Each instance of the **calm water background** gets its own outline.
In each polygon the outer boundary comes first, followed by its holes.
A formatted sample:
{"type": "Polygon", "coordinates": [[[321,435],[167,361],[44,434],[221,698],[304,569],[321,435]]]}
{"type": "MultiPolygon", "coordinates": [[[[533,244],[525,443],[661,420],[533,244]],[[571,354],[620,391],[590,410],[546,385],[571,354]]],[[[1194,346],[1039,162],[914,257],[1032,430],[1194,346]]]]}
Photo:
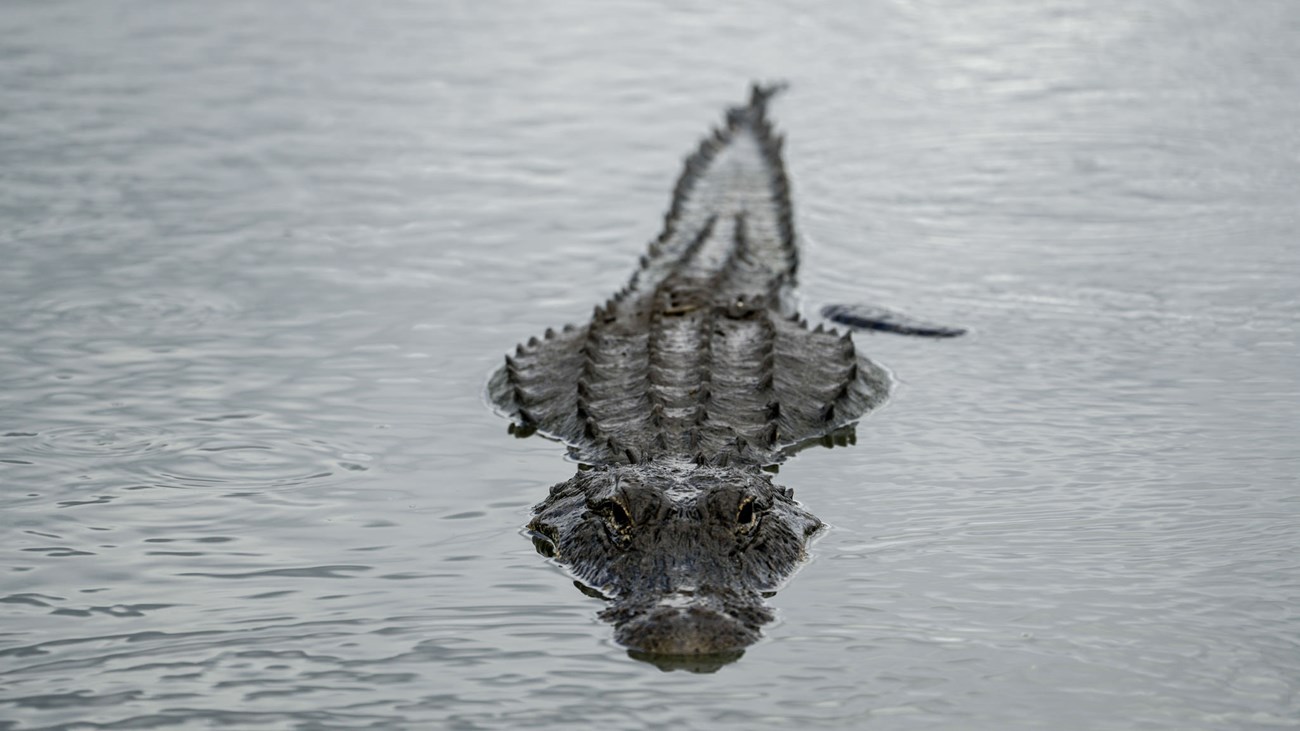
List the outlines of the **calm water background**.
{"type": "Polygon", "coordinates": [[[683,3],[12,2],[0,18],[0,729],[692,728],[1264,729],[1300,727],[1300,246],[1300,6],[1288,1],[882,2],[702,9],[683,3]],[[658,223],[681,157],[753,77],[793,82],[773,111],[786,133],[803,251],[803,305],[868,301],[974,329],[956,342],[859,335],[857,342],[901,380],[891,404],[859,425],[856,448],[807,451],[780,471],[809,508],[832,523],[810,562],[772,602],[782,617],[743,658],[711,675],[659,671],[614,647],[598,608],[520,535],[531,505],[573,471],[553,442],[513,439],[481,399],[484,379],[514,342],[583,315],[623,282],[658,223]]]}

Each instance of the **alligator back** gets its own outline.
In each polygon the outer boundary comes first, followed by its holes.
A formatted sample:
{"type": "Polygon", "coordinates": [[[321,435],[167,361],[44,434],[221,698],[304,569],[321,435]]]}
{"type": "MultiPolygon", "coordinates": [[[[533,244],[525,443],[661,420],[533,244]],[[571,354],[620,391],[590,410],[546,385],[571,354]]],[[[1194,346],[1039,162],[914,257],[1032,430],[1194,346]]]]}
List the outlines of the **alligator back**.
{"type": "Polygon", "coordinates": [[[822,436],[855,419],[884,399],[889,382],[883,370],[856,352],[849,335],[810,329],[786,306],[798,263],[788,185],[781,153],[781,140],[766,118],[767,103],[778,87],[755,86],[749,104],[728,110],[725,126],[715,130],[688,159],[678,180],[664,226],[626,287],[594,312],[585,326],[566,326],[520,345],[488,384],[493,403],[515,419],[520,433],[539,431],[567,443],[576,459],[591,465],[680,457],[710,464],[771,464],[781,461],[792,446],[822,436]]]}

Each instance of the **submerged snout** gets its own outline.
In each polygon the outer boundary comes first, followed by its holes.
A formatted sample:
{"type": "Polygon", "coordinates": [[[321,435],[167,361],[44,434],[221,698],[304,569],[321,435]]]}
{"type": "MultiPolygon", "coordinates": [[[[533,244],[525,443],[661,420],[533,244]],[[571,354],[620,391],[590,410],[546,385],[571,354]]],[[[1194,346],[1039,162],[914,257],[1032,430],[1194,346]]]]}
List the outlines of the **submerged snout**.
{"type": "Polygon", "coordinates": [[[616,641],[630,649],[652,654],[679,655],[717,654],[743,649],[758,639],[758,632],[729,616],[703,607],[689,606],[685,607],[659,607],[619,627],[616,633],[616,641]]]}
{"type": "Polygon", "coordinates": [[[633,609],[613,610],[618,614],[615,640],[629,649],[653,655],[712,655],[742,650],[757,641],[760,636],[759,626],[771,620],[771,613],[759,603],[740,607],[728,607],[716,598],[677,594],[664,597],[654,604],[633,609]]]}

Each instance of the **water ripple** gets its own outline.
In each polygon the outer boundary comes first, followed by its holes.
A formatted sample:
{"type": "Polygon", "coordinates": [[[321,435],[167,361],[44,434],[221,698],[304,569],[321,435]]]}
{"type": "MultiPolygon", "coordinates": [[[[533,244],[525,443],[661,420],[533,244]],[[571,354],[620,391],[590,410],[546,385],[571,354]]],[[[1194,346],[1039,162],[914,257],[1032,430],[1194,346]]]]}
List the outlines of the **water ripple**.
{"type": "Polygon", "coordinates": [[[146,0],[132,13],[113,3],[7,2],[0,42],[0,337],[0,730],[112,729],[695,728],[1261,729],[1294,727],[1300,715],[1300,518],[1296,440],[1297,181],[1300,177],[1297,6],[1290,2],[995,0],[814,4],[514,3],[208,3],[201,14],[146,0]],[[781,622],[737,662],[709,676],[661,671],[613,646],[598,609],[518,535],[532,505],[572,472],[549,445],[513,441],[479,399],[483,375],[512,341],[576,317],[621,282],[656,225],[681,154],[754,74],[794,82],[772,110],[785,133],[804,253],[803,297],[872,302],[975,330],[948,344],[862,334],[856,342],[900,377],[893,405],[860,425],[855,448],[804,454],[783,466],[779,479],[834,525],[780,599],[781,622]]]}
{"type": "Polygon", "coordinates": [[[1088,129],[1025,132],[964,132],[931,139],[921,137],[896,139],[869,160],[871,168],[889,169],[888,186],[878,187],[875,210],[940,236],[1017,238],[1035,234],[1040,226],[1051,226],[1053,239],[1108,238],[1148,240],[1240,230],[1278,209],[1263,204],[1274,200],[1277,187],[1298,172],[1295,163],[1278,158],[1266,172],[1255,162],[1267,154],[1219,138],[1196,136],[1181,128],[1146,131],[1088,129]]]}
{"type": "MultiPolygon", "coordinates": [[[[275,427],[247,423],[245,415],[237,415],[243,425],[240,432],[230,432],[210,418],[153,425],[90,425],[61,427],[39,432],[28,432],[8,443],[13,461],[32,466],[70,467],[77,464],[111,466],[141,484],[157,487],[211,488],[229,486],[251,491],[330,483],[367,470],[370,456],[325,438],[297,436],[275,427]]],[[[86,503],[68,502],[67,507],[86,503]]]]}
{"type": "Polygon", "coordinates": [[[216,321],[227,320],[238,315],[241,309],[237,301],[215,291],[169,287],[148,287],[126,291],[115,288],[94,288],[80,286],[72,290],[65,290],[26,302],[17,319],[23,329],[32,332],[102,335],[108,334],[133,335],[194,332],[216,321]]]}
{"type": "Polygon", "coordinates": [[[142,456],[173,449],[170,442],[175,436],[167,427],[155,426],[74,426],[55,428],[37,433],[27,433],[32,439],[14,445],[25,455],[33,459],[50,458],[82,458],[109,459],[142,456]]]}

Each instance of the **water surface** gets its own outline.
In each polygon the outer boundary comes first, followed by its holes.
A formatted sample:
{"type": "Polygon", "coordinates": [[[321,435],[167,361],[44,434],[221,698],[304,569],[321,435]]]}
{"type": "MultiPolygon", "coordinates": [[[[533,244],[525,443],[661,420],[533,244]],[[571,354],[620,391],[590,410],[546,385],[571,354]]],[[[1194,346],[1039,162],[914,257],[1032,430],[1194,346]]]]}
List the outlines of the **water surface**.
{"type": "Polygon", "coordinates": [[[651,3],[220,3],[13,2],[0,18],[0,485],[0,729],[721,728],[1268,729],[1300,726],[1300,351],[1300,255],[1295,236],[1300,195],[1300,10],[1288,2],[933,2],[722,9],[651,3]],[[801,293],[807,314],[830,302],[868,301],[973,329],[954,342],[859,334],[858,343],[901,381],[890,404],[858,426],[856,447],[803,452],[778,478],[833,527],[815,543],[813,559],[771,602],[781,617],[741,659],[709,675],[662,671],[614,647],[598,608],[520,535],[532,504],[573,471],[553,442],[514,439],[481,399],[484,379],[516,341],[584,315],[623,282],[659,223],[680,158],[753,77],[793,82],[772,111],[785,132],[802,246],[801,293]]]}

